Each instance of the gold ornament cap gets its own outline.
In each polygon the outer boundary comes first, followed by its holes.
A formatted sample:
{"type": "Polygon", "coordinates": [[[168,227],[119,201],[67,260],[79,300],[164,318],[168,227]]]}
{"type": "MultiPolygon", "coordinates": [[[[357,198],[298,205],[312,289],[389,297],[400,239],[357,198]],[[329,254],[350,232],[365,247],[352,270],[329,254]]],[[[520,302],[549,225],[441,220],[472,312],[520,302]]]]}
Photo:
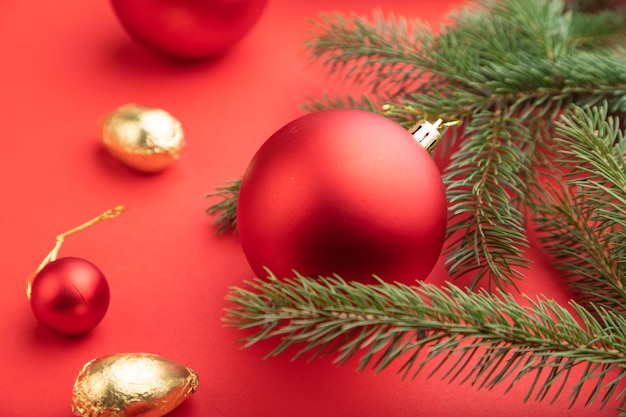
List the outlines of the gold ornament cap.
{"type": "Polygon", "coordinates": [[[198,376],[196,372],[180,364],[150,353],[123,353],[95,359],[85,364],[77,377],[74,387],[71,408],[74,415],[82,417],[161,417],[172,411],[198,389],[198,376]]]}
{"type": "Polygon", "coordinates": [[[180,157],[180,153],[185,143],[184,134],[180,121],[164,110],[131,103],[120,106],[112,112],[102,117],[99,126],[99,136],[106,149],[117,159],[129,166],[142,172],[157,172],[167,167],[173,162],[180,157]]]}

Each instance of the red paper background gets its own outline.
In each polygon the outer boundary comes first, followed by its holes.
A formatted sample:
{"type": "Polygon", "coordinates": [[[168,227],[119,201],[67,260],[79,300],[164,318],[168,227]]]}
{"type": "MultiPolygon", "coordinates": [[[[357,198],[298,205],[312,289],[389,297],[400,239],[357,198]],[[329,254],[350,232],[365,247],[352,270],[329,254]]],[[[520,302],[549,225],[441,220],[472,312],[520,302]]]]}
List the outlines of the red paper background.
{"type": "MultiPolygon", "coordinates": [[[[0,414],[4,417],[70,417],[71,388],[82,364],[95,357],[122,352],[139,351],[155,353],[186,364],[200,373],[200,390],[170,416],[175,417],[218,416],[380,417],[497,416],[616,416],[613,408],[579,407],[568,411],[565,396],[554,404],[522,401],[530,377],[504,397],[502,388],[486,391],[421,377],[413,381],[402,381],[392,368],[380,374],[356,371],[356,360],[337,368],[331,358],[291,362],[287,356],[263,360],[272,343],[243,350],[234,342],[242,334],[221,324],[227,290],[252,277],[235,236],[217,236],[204,212],[209,203],[204,196],[229,179],[239,177],[254,152],[271,133],[300,114],[299,105],[309,95],[317,96],[340,86],[327,80],[315,66],[309,64],[302,46],[307,20],[325,11],[369,13],[377,7],[438,25],[456,2],[417,0],[380,1],[370,0],[271,0],[260,21],[245,39],[224,56],[204,64],[184,65],[162,59],[134,43],[122,30],[106,0],[60,0],[55,2],[7,0],[0,3],[1,113],[0,183],[3,200],[0,219],[0,309],[1,354],[0,359],[0,414]],[[95,262],[107,275],[113,296],[107,316],[93,332],[81,338],[63,338],[51,333],[36,323],[24,294],[25,280],[50,250],[57,235],[122,202],[131,208],[126,214],[67,239],[60,256],[80,256],[95,262]],[[98,117],[129,101],[167,109],[182,121],[188,142],[181,159],[167,171],[154,175],[139,174],[112,160],[97,143],[96,128],[98,117]]],[[[531,248],[527,255],[536,262],[520,288],[531,295],[541,292],[565,304],[569,294],[536,248],[531,248]]],[[[447,280],[440,262],[429,280],[438,284],[447,280]]]]}

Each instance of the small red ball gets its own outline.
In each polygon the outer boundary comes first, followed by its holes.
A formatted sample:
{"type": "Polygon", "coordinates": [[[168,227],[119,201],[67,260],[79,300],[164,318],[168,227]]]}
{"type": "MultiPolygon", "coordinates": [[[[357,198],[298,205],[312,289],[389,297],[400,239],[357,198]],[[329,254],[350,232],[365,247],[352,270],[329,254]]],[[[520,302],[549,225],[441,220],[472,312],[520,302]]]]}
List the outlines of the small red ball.
{"type": "Polygon", "coordinates": [[[86,333],[92,329],[102,320],[106,313],[109,305],[110,295],[109,286],[103,273],[92,263],[82,258],[70,257],[64,257],[48,263],[35,277],[31,284],[30,304],[34,314],[40,323],[51,330],[60,334],[73,336],[86,333]]]}
{"type": "Polygon", "coordinates": [[[268,0],[110,0],[113,8],[120,22],[125,29],[136,41],[157,52],[171,57],[187,59],[202,59],[221,53],[239,41],[254,25],[261,14],[268,0]]]}
{"type": "Polygon", "coordinates": [[[438,169],[431,156],[409,131],[385,117],[366,111],[346,109],[334,109],[308,114],[289,123],[269,138],[255,154],[243,177],[238,199],[237,216],[238,232],[243,250],[254,272],[259,276],[267,276],[264,266],[279,277],[293,276],[293,270],[308,276],[330,276],[336,273],[345,279],[373,283],[373,273],[386,281],[398,281],[411,284],[428,276],[440,256],[446,232],[447,206],[444,186],[438,169]]]}

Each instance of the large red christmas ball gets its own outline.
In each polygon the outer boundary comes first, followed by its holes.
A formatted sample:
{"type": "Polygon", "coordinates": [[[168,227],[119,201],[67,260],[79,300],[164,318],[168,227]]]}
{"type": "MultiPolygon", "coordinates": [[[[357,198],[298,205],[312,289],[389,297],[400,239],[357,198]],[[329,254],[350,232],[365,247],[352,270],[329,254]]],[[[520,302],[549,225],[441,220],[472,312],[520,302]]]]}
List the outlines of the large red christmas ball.
{"type": "Polygon", "coordinates": [[[108,284],[104,275],[94,264],[82,258],[70,257],[64,257],[48,263],[35,277],[31,284],[30,302],[33,313],[41,324],[53,331],[65,335],[78,335],[86,333],[95,327],[103,318],[109,306],[110,293],[108,284]]]}
{"type": "Polygon", "coordinates": [[[113,8],[121,24],[135,40],[153,50],[172,57],[187,59],[199,59],[209,57],[225,51],[241,39],[254,26],[261,14],[268,0],[110,0],[113,8]]]}
{"type": "Polygon", "coordinates": [[[267,276],[266,268],[279,277],[294,276],[293,271],[310,276],[329,276],[336,274],[345,279],[373,283],[373,274],[387,281],[397,281],[411,284],[428,276],[440,255],[446,232],[447,208],[444,186],[438,169],[431,156],[408,131],[383,116],[361,110],[333,109],[309,114],[288,123],[268,139],[253,157],[242,179],[238,200],[237,215],[238,232],[243,250],[254,272],[259,276],[267,276]]]}

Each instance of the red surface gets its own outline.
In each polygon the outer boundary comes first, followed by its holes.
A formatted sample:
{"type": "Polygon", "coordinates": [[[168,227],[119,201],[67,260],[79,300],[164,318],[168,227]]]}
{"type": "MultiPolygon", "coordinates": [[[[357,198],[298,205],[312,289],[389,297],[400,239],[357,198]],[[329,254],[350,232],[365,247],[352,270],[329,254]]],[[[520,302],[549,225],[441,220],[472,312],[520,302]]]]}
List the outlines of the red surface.
{"type": "MultiPolygon", "coordinates": [[[[432,24],[442,21],[452,3],[427,1],[321,0],[311,1],[271,0],[260,21],[244,40],[223,57],[200,65],[180,65],[157,57],[129,39],[106,1],[62,0],[56,2],[7,0],[0,3],[0,23],[2,148],[0,154],[0,181],[3,200],[0,222],[1,309],[0,414],[4,417],[70,417],[71,386],[82,364],[95,357],[129,351],[152,352],[183,363],[200,373],[200,390],[170,416],[175,417],[217,416],[232,417],[296,416],[300,417],[479,416],[616,416],[615,410],[577,407],[567,413],[565,396],[554,404],[521,401],[530,378],[504,397],[501,388],[487,392],[423,377],[403,383],[392,369],[377,375],[357,372],[355,361],[337,369],[330,359],[290,362],[288,356],[262,360],[270,344],[243,350],[234,342],[242,334],[221,324],[228,287],[241,284],[252,275],[235,236],[217,236],[203,212],[208,203],[204,196],[226,180],[240,176],[257,148],[271,133],[300,114],[298,106],[307,95],[318,95],[332,87],[304,58],[302,43],[307,20],[322,11],[342,10],[369,13],[380,3],[397,14],[418,16],[432,24]],[[79,256],[94,262],[107,275],[111,289],[111,303],[107,316],[92,333],[80,338],[61,338],[37,324],[25,297],[25,280],[53,247],[55,236],[122,202],[131,208],[126,214],[68,238],[59,256],[79,256]],[[189,142],[180,160],[170,169],[158,175],[141,175],[111,160],[95,139],[97,117],[128,101],[164,108],[181,119],[189,142]]],[[[527,255],[536,262],[520,288],[530,294],[541,292],[566,303],[568,294],[534,247],[527,255]]],[[[440,262],[429,280],[442,283],[446,278],[440,262]]]]}

